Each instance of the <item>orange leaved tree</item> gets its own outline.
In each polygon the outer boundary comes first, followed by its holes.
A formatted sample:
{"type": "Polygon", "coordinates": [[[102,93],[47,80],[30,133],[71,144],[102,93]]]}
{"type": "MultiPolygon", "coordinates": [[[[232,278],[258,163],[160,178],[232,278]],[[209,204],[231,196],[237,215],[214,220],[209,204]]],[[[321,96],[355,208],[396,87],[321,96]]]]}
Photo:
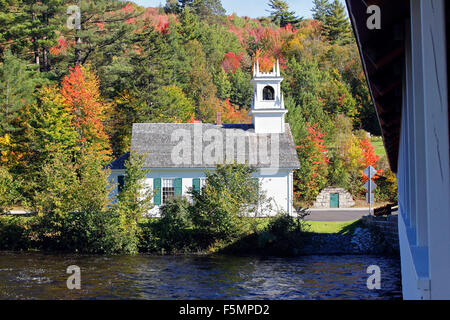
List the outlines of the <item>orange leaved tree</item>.
{"type": "Polygon", "coordinates": [[[108,137],[104,129],[103,123],[106,119],[107,114],[111,106],[101,98],[98,78],[93,71],[89,67],[81,66],[76,66],[70,69],[69,74],[64,77],[62,81],[61,93],[64,98],[64,102],[74,115],[73,120],[73,124],[79,135],[79,141],[82,148],[86,151],[100,154],[105,161],[109,160],[111,153],[108,137]]]}

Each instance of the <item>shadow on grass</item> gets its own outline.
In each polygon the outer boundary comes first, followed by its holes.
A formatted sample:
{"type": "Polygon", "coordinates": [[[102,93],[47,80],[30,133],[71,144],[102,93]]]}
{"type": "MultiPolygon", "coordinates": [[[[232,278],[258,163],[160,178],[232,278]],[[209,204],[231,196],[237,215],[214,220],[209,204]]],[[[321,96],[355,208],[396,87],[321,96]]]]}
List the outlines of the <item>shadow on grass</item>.
{"type": "Polygon", "coordinates": [[[363,227],[363,224],[361,219],[358,220],[346,226],[345,225],[339,233],[338,231],[338,234],[345,235],[352,235],[357,228],[359,228],[363,227]]]}

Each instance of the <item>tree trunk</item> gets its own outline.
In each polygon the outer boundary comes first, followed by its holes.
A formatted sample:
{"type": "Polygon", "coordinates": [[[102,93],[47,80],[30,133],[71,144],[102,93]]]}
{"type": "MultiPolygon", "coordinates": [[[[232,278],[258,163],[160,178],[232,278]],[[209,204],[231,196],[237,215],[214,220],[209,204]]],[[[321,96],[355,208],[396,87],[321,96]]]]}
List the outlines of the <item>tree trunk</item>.
{"type": "MultiPolygon", "coordinates": [[[[32,38],[33,44],[34,56],[35,64],[39,66],[40,66],[39,50],[37,42],[37,38],[34,34],[32,38]]],[[[32,17],[32,21],[35,22],[36,18],[36,15],[33,9],[31,4],[32,17]]]]}

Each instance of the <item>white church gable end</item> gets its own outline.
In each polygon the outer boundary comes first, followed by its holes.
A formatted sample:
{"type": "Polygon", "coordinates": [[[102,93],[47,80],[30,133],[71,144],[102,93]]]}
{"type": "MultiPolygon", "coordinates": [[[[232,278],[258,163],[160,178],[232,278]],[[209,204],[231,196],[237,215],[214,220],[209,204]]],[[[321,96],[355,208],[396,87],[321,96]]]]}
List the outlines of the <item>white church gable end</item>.
{"type": "Polygon", "coordinates": [[[151,170],[146,179],[146,185],[156,192],[153,201],[156,207],[148,214],[158,217],[160,206],[172,196],[187,196],[190,189],[201,190],[206,178],[205,170],[213,170],[217,164],[230,163],[247,163],[257,169],[254,175],[259,181],[262,189],[272,201],[273,211],[266,214],[274,215],[280,210],[293,214],[293,170],[300,168],[295,144],[289,126],[285,121],[286,112],[281,87],[283,79],[280,75],[280,68],[278,62],[274,67],[272,72],[266,73],[260,72],[258,62],[255,66],[252,82],[254,89],[254,95],[250,113],[252,120],[252,124],[223,124],[189,123],[180,124],[166,123],[145,123],[133,125],[131,147],[130,153],[122,156],[110,164],[111,174],[110,181],[119,184],[110,196],[115,196],[119,192],[125,171],[125,162],[131,154],[140,154],[145,156],[144,167],[151,170]]]}

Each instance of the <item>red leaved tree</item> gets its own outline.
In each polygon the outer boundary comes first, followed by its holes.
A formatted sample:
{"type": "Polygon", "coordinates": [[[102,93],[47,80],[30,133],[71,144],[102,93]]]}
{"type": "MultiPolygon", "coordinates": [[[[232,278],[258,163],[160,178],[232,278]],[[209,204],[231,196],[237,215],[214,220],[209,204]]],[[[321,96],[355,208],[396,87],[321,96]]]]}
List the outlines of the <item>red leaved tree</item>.
{"type": "Polygon", "coordinates": [[[310,202],[316,197],[322,188],[324,188],[327,182],[327,176],[329,160],[327,154],[328,149],[324,144],[324,137],[328,134],[320,131],[317,124],[311,125],[307,122],[307,137],[301,141],[300,145],[297,146],[300,163],[300,169],[295,172],[294,177],[294,182],[295,194],[301,201],[310,202]]]}
{"type": "MultiPolygon", "coordinates": [[[[376,165],[379,159],[379,156],[375,153],[373,145],[371,143],[369,138],[367,136],[367,138],[360,140],[360,144],[362,152],[362,164],[365,170],[368,166],[373,166],[376,170],[376,165]]],[[[381,170],[377,170],[377,174],[372,178],[374,179],[378,179],[379,175],[383,173],[383,169],[379,169],[381,170]]],[[[363,182],[365,182],[369,179],[363,172],[362,174],[362,178],[363,182]]]]}
{"type": "Polygon", "coordinates": [[[243,57],[243,53],[237,55],[233,52],[230,52],[226,53],[224,58],[222,62],[222,66],[226,73],[231,72],[235,73],[237,69],[241,66],[241,62],[243,57]]]}
{"type": "Polygon", "coordinates": [[[105,161],[109,160],[111,153],[108,137],[104,129],[103,123],[110,105],[104,102],[100,94],[98,77],[87,67],[75,66],[69,70],[69,74],[64,77],[62,81],[61,93],[64,98],[64,102],[74,115],[73,124],[79,134],[79,140],[82,148],[90,152],[99,153],[105,161]]]}

